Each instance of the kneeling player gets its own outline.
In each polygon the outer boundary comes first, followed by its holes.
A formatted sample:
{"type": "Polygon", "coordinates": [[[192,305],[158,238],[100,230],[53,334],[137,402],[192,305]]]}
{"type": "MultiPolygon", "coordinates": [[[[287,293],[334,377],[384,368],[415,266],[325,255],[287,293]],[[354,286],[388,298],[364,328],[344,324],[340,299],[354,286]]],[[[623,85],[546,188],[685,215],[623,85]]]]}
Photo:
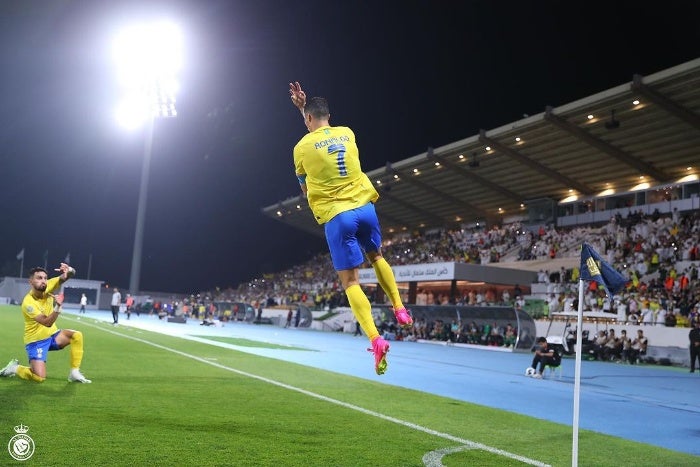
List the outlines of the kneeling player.
{"type": "Polygon", "coordinates": [[[62,310],[62,297],[56,297],[52,293],[60,288],[63,283],[75,275],[75,269],[62,262],[60,266],[56,271],[60,272],[59,276],[48,279],[46,270],[39,267],[31,269],[29,277],[30,290],[24,298],[21,307],[25,322],[24,340],[30,363],[30,367],[19,365],[18,359],[13,359],[0,372],[0,376],[10,377],[16,375],[23,379],[43,382],[46,377],[46,360],[48,351],[59,350],[70,345],[71,370],[67,380],[72,382],[91,383],[89,379],[85,378],[79,370],[83,355],[83,337],[82,332],[69,329],[59,330],[55,323],[62,310]]]}

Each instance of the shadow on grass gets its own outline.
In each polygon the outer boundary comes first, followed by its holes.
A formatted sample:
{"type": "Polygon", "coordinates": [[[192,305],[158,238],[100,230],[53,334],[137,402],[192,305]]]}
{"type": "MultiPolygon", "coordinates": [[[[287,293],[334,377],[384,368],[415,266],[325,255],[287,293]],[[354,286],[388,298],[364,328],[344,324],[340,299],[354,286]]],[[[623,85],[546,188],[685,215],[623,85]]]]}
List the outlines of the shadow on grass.
{"type": "Polygon", "coordinates": [[[15,376],[11,378],[4,378],[0,380],[0,432],[8,432],[14,434],[12,428],[20,423],[31,426],[33,422],[30,418],[36,417],[38,412],[50,417],[52,405],[45,402],[50,401],[58,403],[67,396],[71,397],[76,391],[75,384],[61,379],[57,376],[48,378],[44,383],[23,380],[15,376]],[[41,405],[43,409],[36,407],[37,403],[41,405]]]}
{"type": "Polygon", "coordinates": [[[26,409],[30,401],[33,391],[39,387],[39,384],[22,380],[15,376],[11,378],[4,378],[0,379],[0,385],[2,388],[0,391],[0,432],[8,434],[8,438],[14,435],[13,427],[22,423],[28,425],[26,409]]]}

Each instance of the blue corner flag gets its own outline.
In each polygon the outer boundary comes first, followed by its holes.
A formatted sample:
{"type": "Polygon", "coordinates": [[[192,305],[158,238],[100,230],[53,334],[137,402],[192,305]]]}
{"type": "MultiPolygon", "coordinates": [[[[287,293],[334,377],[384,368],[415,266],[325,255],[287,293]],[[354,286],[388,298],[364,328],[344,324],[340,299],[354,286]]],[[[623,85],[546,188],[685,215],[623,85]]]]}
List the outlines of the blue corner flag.
{"type": "Polygon", "coordinates": [[[601,258],[601,257],[588,243],[584,242],[582,246],[580,272],[580,277],[582,280],[595,281],[605,289],[607,294],[610,296],[622,289],[628,281],[610,265],[601,258]]]}

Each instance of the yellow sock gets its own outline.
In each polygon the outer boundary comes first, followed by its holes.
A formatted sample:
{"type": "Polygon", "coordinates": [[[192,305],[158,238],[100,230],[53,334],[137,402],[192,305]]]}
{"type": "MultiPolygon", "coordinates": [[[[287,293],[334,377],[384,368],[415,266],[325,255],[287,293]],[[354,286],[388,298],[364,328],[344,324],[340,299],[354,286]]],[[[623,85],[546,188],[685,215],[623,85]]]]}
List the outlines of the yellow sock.
{"type": "Polygon", "coordinates": [[[17,368],[16,373],[21,379],[28,380],[32,380],[39,383],[43,382],[45,379],[33,373],[30,367],[19,365],[17,368]]]}
{"type": "Polygon", "coordinates": [[[355,317],[363,330],[368,337],[370,341],[374,340],[379,334],[375,325],[371,312],[371,305],[365,294],[359,285],[356,284],[349,287],[345,290],[351,308],[355,317]]]}
{"type": "Polygon", "coordinates": [[[386,260],[382,257],[381,257],[372,264],[374,269],[379,283],[382,288],[389,298],[394,309],[396,310],[404,308],[392,269],[386,260]]]}
{"type": "Polygon", "coordinates": [[[84,351],[83,350],[83,336],[82,332],[78,331],[74,331],[73,335],[70,342],[70,363],[72,369],[79,369],[82,361],[84,351]]]}

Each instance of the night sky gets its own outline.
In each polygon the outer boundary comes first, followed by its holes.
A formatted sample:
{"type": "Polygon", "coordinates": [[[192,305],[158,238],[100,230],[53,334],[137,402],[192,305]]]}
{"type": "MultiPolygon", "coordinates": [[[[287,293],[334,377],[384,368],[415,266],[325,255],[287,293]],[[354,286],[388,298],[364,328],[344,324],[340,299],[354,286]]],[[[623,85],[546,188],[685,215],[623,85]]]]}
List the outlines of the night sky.
{"type": "Polygon", "coordinates": [[[0,276],[19,273],[18,251],[25,249],[25,266],[42,265],[46,249],[53,268],[69,253],[80,278],[85,278],[91,254],[91,278],[128,287],[144,144],[144,131],[127,132],[115,123],[114,112],[120,97],[111,52],[113,38],[123,26],[145,19],[171,19],[182,27],[186,46],[176,119],[156,121],[146,216],[141,291],[193,292],[238,284],[266,272],[281,271],[327,248],[323,240],[265,217],[260,209],[299,193],[290,151],[305,131],[300,114],[289,102],[288,82],[299,79],[308,94],[328,97],[333,124],[350,126],[356,134],[366,172],[472,135],[543,111],[546,105],[558,106],[630,81],[634,73],[647,75],[698,57],[700,5],[697,1],[638,2],[470,1],[223,1],[213,0],[160,2],[4,0],[0,3],[0,68],[2,72],[0,122],[0,276]]]}

